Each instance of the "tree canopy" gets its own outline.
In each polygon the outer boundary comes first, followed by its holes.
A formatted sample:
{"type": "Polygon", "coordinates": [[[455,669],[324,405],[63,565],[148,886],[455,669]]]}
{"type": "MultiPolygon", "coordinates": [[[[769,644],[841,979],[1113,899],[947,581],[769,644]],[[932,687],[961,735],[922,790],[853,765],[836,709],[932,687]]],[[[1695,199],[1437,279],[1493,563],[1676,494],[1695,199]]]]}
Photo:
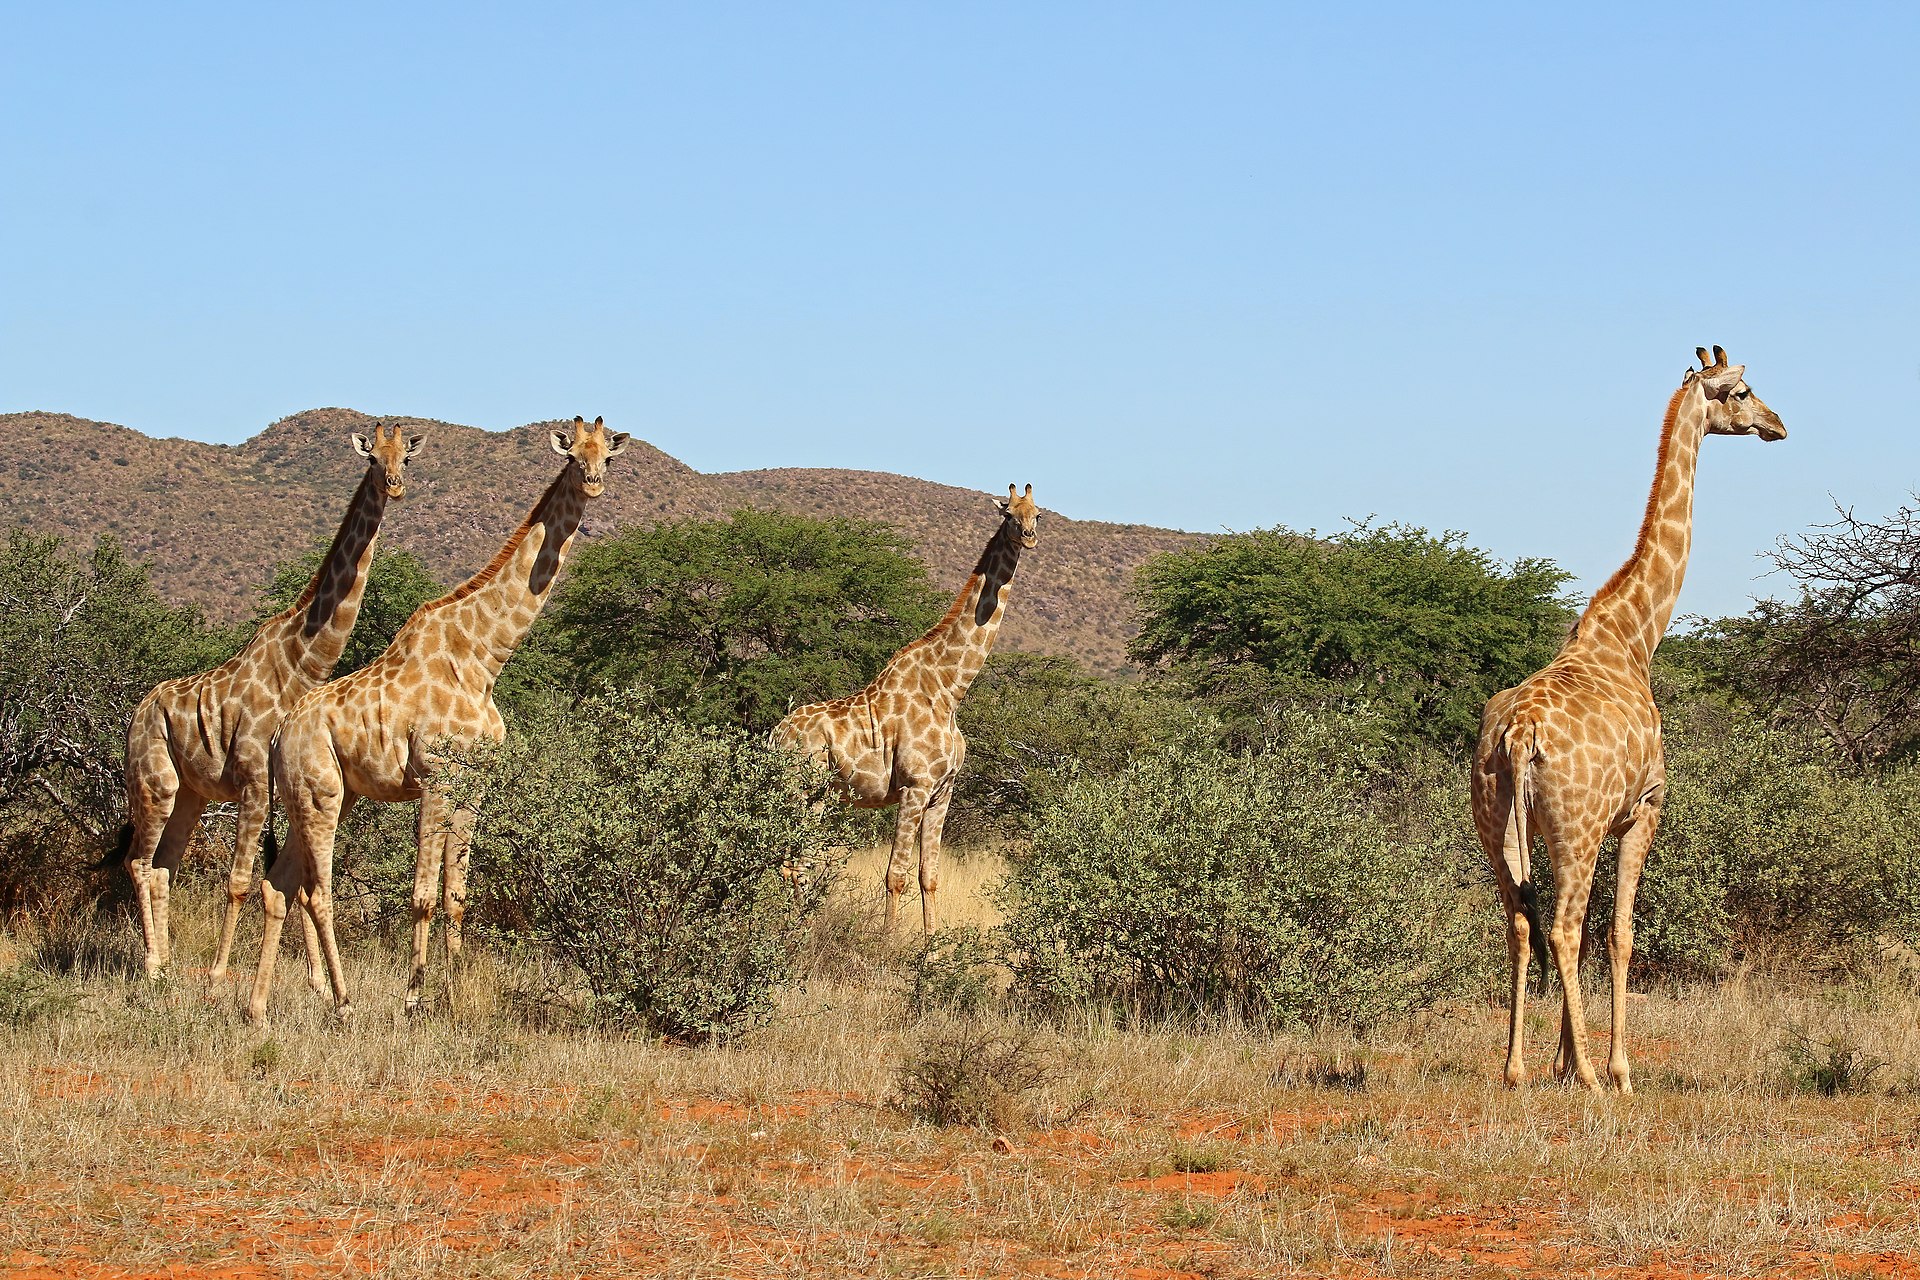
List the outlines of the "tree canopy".
{"type": "Polygon", "coordinates": [[[744,509],[725,519],[676,521],[627,531],[580,548],[549,610],[553,623],[538,647],[547,660],[562,659],[577,683],[645,684],[692,721],[765,730],[794,704],[851,693],[872,677],[896,649],[939,618],[944,603],[931,589],[925,569],[899,534],[879,523],[744,509]]]}
{"type": "Polygon", "coordinates": [[[1128,649],[1134,661],[1173,672],[1202,696],[1243,711],[1274,702],[1301,700],[1370,706],[1383,717],[1386,729],[1453,746],[1473,739],[1485,699],[1550,661],[1565,633],[1572,611],[1562,591],[1570,576],[1547,559],[1523,558],[1504,566],[1454,532],[1436,535],[1412,526],[1359,524],[1328,539],[1278,528],[1229,537],[1195,550],[1167,553],[1141,566],[1134,589],[1143,627],[1128,649]]]}
{"type": "Polygon", "coordinates": [[[1847,510],[1809,534],[1781,540],[1772,557],[1801,590],[1797,600],[1760,600],[1746,616],[1717,620],[1699,630],[1699,664],[1716,685],[1747,700],[1775,723],[1817,729],[1855,768],[1886,764],[1920,754],[1920,508],[1909,504],[1880,519],[1864,519],[1847,510]]]}

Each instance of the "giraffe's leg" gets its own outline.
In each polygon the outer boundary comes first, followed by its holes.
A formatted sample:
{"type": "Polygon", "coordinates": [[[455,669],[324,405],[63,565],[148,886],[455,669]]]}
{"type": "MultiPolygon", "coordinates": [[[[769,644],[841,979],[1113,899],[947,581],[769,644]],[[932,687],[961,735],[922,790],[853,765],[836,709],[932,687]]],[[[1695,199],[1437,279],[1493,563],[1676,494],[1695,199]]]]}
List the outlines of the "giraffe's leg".
{"type": "MultiPolygon", "coordinates": [[[[326,969],[324,948],[321,942],[310,894],[303,891],[299,896],[300,911],[298,917],[303,927],[303,938],[307,986],[317,995],[326,995],[329,987],[329,977],[326,969]]],[[[335,827],[336,837],[339,830],[344,825],[358,797],[349,791],[343,798],[335,827]]]]}
{"type": "Polygon", "coordinates": [[[1520,1088],[1528,1083],[1524,1057],[1525,1008],[1531,941],[1531,923],[1522,895],[1528,887],[1520,882],[1530,864],[1529,852],[1520,849],[1521,827],[1510,818],[1512,803],[1512,782],[1503,775],[1484,781],[1477,775],[1475,779],[1474,811],[1476,830],[1494,873],[1506,926],[1510,982],[1509,1033],[1503,1078],[1509,1087],[1520,1088]]]}
{"type": "Polygon", "coordinates": [[[1660,820],[1660,807],[1656,801],[1636,806],[1632,827],[1620,837],[1616,896],[1610,936],[1610,954],[1612,986],[1609,1075],[1622,1094],[1632,1094],[1631,1075],[1625,1048],[1627,983],[1633,947],[1633,907],[1639,879],[1660,820]]]}
{"type": "Polygon", "coordinates": [[[922,896],[924,931],[930,935],[937,929],[937,894],[940,871],[941,841],[944,822],[953,794],[954,775],[950,775],[935,789],[922,821],[920,851],[920,884],[922,896]]]}
{"type": "Polygon", "coordinates": [[[1555,846],[1559,833],[1548,836],[1556,877],[1556,900],[1554,920],[1549,934],[1556,968],[1563,990],[1562,1040],[1567,1055],[1561,1070],[1597,1093],[1601,1087],[1586,1049],[1583,994],[1579,979],[1580,954],[1586,913],[1601,833],[1584,831],[1568,837],[1565,849],[1555,846]]]}
{"type": "Polygon", "coordinates": [[[416,872],[412,900],[412,945],[411,968],[405,1003],[408,1014],[417,1012],[423,995],[431,920],[439,893],[452,817],[452,805],[444,790],[429,786],[422,797],[417,824],[416,872]]]}
{"type": "Polygon", "coordinates": [[[303,887],[305,856],[301,843],[301,825],[290,805],[288,840],[278,859],[262,878],[260,887],[263,910],[263,930],[260,957],[248,1003],[247,1019],[257,1027],[267,1027],[267,1010],[281,937],[290,904],[303,887]]]}
{"type": "Polygon", "coordinates": [[[449,817],[450,830],[443,841],[442,861],[443,871],[442,906],[445,918],[443,927],[450,979],[453,965],[462,951],[462,925],[467,897],[467,882],[471,841],[476,815],[471,809],[453,807],[449,817]]]}
{"type": "Polygon", "coordinates": [[[900,898],[906,886],[908,871],[914,860],[915,848],[921,834],[923,818],[931,798],[929,789],[916,787],[903,790],[900,800],[893,843],[886,876],[886,904],[884,926],[889,933],[895,928],[900,898]]]}
{"type": "Polygon", "coordinates": [[[183,790],[176,798],[174,807],[165,824],[150,873],[150,894],[154,927],[154,943],[157,949],[160,967],[165,967],[171,960],[170,915],[170,889],[207,802],[191,790],[183,790]]]}
{"type": "Polygon", "coordinates": [[[227,897],[217,951],[208,975],[209,982],[218,983],[226,977],[242,905],[252,886],[253,869],[262,833],[271,816],[268,802],[265,773],[241,788],[237,806],[236,837],[227,886],[227,897]]]}
{"type": "Polygon", "coordinates": [[[128,764],[128,808],[133,831],[124,866],[134,886],[137,912],[143,934],[144,974],[153,978],[162,966],[165,950],[159,938],[153,902],[154,861],[180,790],[177,772],[168,752],[156,746],[128,764]]]}
{"type": "Polygon", "coordinates": [[[332,988],[336,1015],[343,1020],[350,1018],[353,1011],[344,978],[344,971],[335,934],[331,887],[334,845],[344,796],[327,796],[323,794],[301,800],[312,805],[306,817],[302,847],[307,865],[304,873],[306,897],[305,905],[332,988]]]}

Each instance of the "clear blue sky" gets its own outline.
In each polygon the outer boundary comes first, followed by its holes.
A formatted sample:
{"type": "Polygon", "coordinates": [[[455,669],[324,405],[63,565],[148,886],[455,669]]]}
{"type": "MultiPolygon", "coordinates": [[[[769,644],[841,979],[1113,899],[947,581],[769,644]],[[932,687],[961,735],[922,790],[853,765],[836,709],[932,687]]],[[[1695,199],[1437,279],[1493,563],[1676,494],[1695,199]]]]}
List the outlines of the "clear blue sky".
{"type": "Polygon", "coordinates": [[[1283,524],[1325,530],[1366,514],[1463,531],[1501,556],[1549,555],[1594,586],[1627,552],[1650,476],[1659,413],[1697,343],[1724,343],[1793,432],[1784,444],[1710,440],[1701,469],[1695,558],[1682,611],[1730,613],[1781,584],[1757,580],[1756,551],[1824,516],[1829,494],[1877,514],[1919,482],[1920,6],[770,5],[408,5],[7,5],[0,30],[0,410],[51,409],[204,440],[234,442],[303,407],[338,405],[506,428],[534,419],[599,413],[705,471],[797,464],[882,469],[990,490],[1018,480],[1063,513],[1211,530],[1283,524]]]}

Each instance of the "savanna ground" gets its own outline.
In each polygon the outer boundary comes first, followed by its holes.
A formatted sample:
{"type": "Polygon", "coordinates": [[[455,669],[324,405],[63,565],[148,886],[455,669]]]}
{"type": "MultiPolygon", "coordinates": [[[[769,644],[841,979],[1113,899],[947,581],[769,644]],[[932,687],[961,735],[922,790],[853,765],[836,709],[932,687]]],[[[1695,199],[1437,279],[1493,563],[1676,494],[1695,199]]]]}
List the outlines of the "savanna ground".
{"type": "MultiPolygon", "coordinates": [[[[208,993],[202,971],[217,923],[212,876],[197,875],[176,898],[177,973],[152,986],[131,978],[136,945],[130,921],[0,942],[0,1269],[17,1276],[545,1275],[798,1276],[1920,1276],[1920,1001],[1896,984],[1788,985],[1752,974],[1718,987],[1635,998],[1631,1018],[1639,1094],[1597,1099],[1552,1083],[1514,1094],[1497,1084],[1505,1014],[1487,1001],[1457,1004],[1363,1041],[1089,1024],[1044,1028],[911,1015],[900,959],[871,941],[879,861],[869,853],[852,867],[850,898],[828,916],[816,977],[787,995],[775,1025],[734,1044],[693,1049],[535,1027],[501,1000],[502,962],[474,954],[431,1014],[408,1023],[399,1013],[404,959],[370,942],[349,955],[360,1017],[339,1027],[304,988],[300,963],[288,957],[270,1033],[243,1024],[237,989],[208,993]],[[1011,1053],[1032,1087],[1003,1098],[993,1126],[935,1125],[910,1113],[899,1072],[934,1040],[972,1035],[1011,1053]],[[1797,1031],[1890,1063],[1833,1098],[1794,1082],[1783,1047],[1797,1031]]],[[[952,914],[977,917],[988,858],[949,869],[952,914]]],[[[1558,1000],[1540,999],[1532,1020],[1532,1064],[1546,1074],[1558,1000]]],[[[242,932],[240,982],[249,981],[253,942],[242,932]]]]}

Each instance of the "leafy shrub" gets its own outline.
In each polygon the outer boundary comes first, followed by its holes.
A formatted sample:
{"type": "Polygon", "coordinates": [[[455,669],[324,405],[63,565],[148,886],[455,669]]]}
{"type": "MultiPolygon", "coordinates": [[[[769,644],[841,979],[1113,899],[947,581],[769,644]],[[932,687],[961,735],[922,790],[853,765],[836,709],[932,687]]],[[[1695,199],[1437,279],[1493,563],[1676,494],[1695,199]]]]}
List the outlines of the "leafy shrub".
{"type": "Polygon", "coordinates": [[[1890,1065],[1886,1060],[1867,1053],[1843,1033],[1835,1033],[1816,1039],[1803,1029],[1795,1028],[1788,1032],[1779,1049],[1784,1083],[1790,1091],[1829,1097],[1865,1093],[1871,1088],[1873,1077],[1890,1065]]]}
{"type": "Polygon", "coordinates": [[[724,520],[684,520],[628,530],[580,548],[551,608],[551,636],[536,646],[536,656],[563,651],[575,682],[645,683],[697,722],[736,725],[765,732],[794,704],[850,693],[872,677],[899,646],[938,619],[943,603],[929,586],[925,570],[899,535],[881,524],[745,509],[724,520]]]}
{"type": "Polygon", "coordinates": [[[514,729],[503,748],[475,753],[476,770],[456,787],[456,799],[477,808],[473,877],[477,915],[512,940],[560,963],[585,986],[595,1018],[687,1042],[734,1034],[765,1022],[778,987],[794,975],[808,920],[824,899],[827,882],[810,876],[790,882],[782,868],[825,857],[826,822],[800,799],[804,781],[785,758],[740,732],[690,726],[657,711],[639,693],[608,693],[569,707],[553,704],[514,729]]]}
{"type": "Polygon", "coordinates": [[[1438,535],[1410,526],[1360,524],[1327,538],[1279,528],[1212,540],[1205,547],[1163,554],[1142,565],[1135,584],[1142,628],[1128,649],[1136,663],[1170,668],[1183,683],[1231,717],[1272,701],[1373,709],[1391,737],[1461,747],[1473,740],[1486,699],[1551,660],[1571,618],[1560,592],[1570,576],[1545,559],[1524,558],[1503,566],[1454,531],[1438,535]]]}
{"type": "Polygon", "coordinates": [[[1033,1120],[1029,1096],[1057,1080],[1061,1073],[1037,1034],[1030,1029],[1002,1030],[974,1021],[938,1027],[927,1034],[895,1073],[895,1108],[908,1115],[938,1125],[964,1125],[1005,1130],[1024,1126],[1033,1120]]]}
{"type": "MultiPolygon", "coordinates": [[[[1803,964],[1845,963],[1853,949],[1883,936],[1910,942],[1920,939],[1920,773],[1908,766],[1873,776],[1843,770],[1825,743],[1806,733],[1770,728],[1738,706],[1703,699],[1677,708],[1665,722],[1668,792],[1660,828],[1635,902],[1635,966],[1668,979],[1717,978],[1739,961],[1786,955],[1803,964]]],[[[1605,851],[1590,918],[1603,929],[1611,921],[1613,853],[1605,851]]]]}
{"type": "Polygon", "coordinates": [[[992,655],[959,707],[959,724],[967,739],[967,760],[956,785],[954,807],[945,831],[949,842],[964,842],[991,836],[1015,838],[1027,835],[1040,808],[1058,795],[1075,769],[1107,774],[1121,769],[1132,755],[1176,736],[1202,737],[1212,730],[1200,709],[1146,684],[1101,678],[1071,658],[1019,653],[992,655]]]}
{"type": "Polygon", "coordinates": [[[1410,1012],[1460,988],[1480,966],[1477,942],[1493,915],[1480,857],[1467,830],[1460,781],[1423,768],[1396,779],[1352,746],[1367,737],[1340,717],[1294,715],[1284,722],[1285,733],[1256,755],[1185,743],[1137,756],[1113,776],[1081,772],[1041,811],[1029,850],[1015,860],[1007,888],[1005,932],[1018,995],[1043,1009],[1064,1009],[1091,1003],[1152,1015],[1235,1017],[1256,1024],[1373,1023],[1410,1012]]]}
{"type": "Polygon", "coordinates": [[[26,1028],[44,1020],[63,1016],[78,1006],[80,999],[78,992],[49,975],[25,966],[20,966],[0,975],[0,1023],[16,1029],[26,1028]]]}
{"type": "Polygon", "coordinates": [[[976,926],[942,929],[926,939],[914,960],[909,1004],[914,1013],[921,1016],[936,1010],[968,1015],[984,1013],[999,1002],[1004,968],[999,949],[990,934],[976,926]]]}
{"type": "Polygon", "coordinates": [[[58,538],[34,535],[16,527],[0,547],[0,917],[26,911],[52,917],[71,909],[87,888],[85,868],[105,853],[123,819],[125,730],[133,708],[155,683],[213,665],[227,656],[226,637],[206,625],[195,610],[171,608],[155,594],[144,566],[129,560],[113,538],[103,538],[89,551],[68,551],[58,538]]]}

